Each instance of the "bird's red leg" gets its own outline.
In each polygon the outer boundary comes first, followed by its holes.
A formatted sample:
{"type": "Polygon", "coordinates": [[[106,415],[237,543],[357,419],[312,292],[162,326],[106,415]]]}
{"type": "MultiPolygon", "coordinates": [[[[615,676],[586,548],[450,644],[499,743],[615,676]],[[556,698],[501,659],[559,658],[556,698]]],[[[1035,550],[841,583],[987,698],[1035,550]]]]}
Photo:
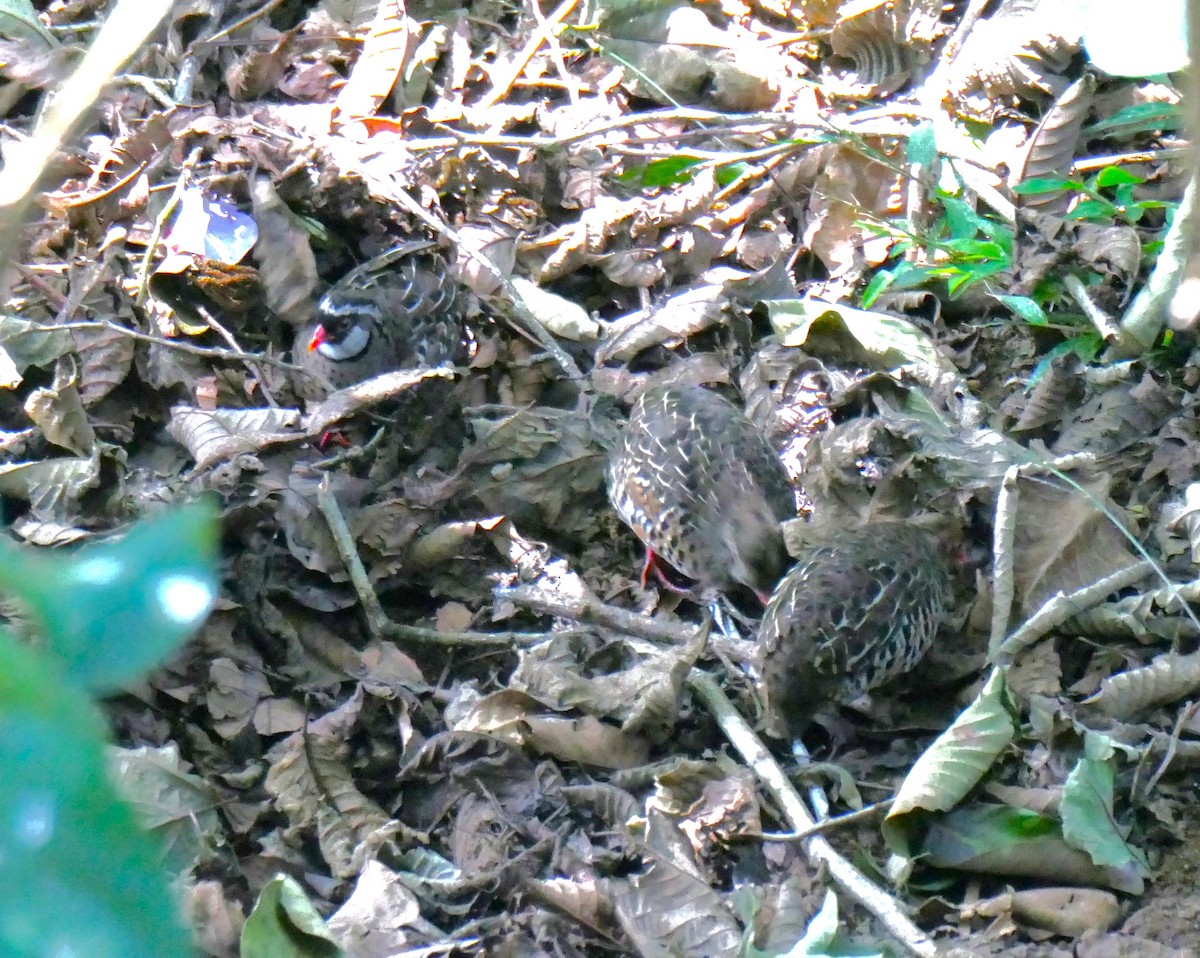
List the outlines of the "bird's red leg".
{"type": "Polygon", "coordinates": [[[671,573],[683,578],[682,573],[679,573],[651,549],[647,546],[647,554],[640,578],[640,582],[643,587],[647,586],[649,576],[652,571],[655,579],[671,592],[682,595],[691,595],[693,590],[690,586],[683,585],[671,580],[671,573]]]}
{"type": "Polygon", "coordinates": [[[656,556],[652,549],[647,546],[645,559],[640,576],[640,584],[643,588],[647,588],[648,578],[651,570],[655,565],[656,556]]]}
{"type": "Polygon", "coordinates": [[[318,442],[318,449],[323,452],[331,445],[337,445],[346,448],[351,448],[351,443],[341,432],[334,430],[324,431],[318,442]]]}

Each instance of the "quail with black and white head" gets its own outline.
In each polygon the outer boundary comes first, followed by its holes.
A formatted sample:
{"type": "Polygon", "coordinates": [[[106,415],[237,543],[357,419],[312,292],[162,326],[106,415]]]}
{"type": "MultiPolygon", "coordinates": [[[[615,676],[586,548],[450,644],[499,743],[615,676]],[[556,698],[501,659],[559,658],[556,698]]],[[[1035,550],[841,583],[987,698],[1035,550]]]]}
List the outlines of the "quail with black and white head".
{"type": "Polygon", "coordinates": [[[608,496],[615,510],[648,549],[642,584],[657,558],[701,586],[726,592],[741,585],[751,590],[764,602],[786,569],[788,560],[780,524],[795,515],[795,500],[789,476],[769,443],[744,413],[720,395],[697,385],[651,387],[635,403],[626,429],[608,464],[608,496]]]}
{"type": "Polygon", "coordinates": [[[446,263],[427,241],[402,244],[352,271],[321,297],[314,320],[298,330],[293,351],[295,361],[308,373],[300,391],[308,398],[320,398],[330,389],[342,389],[382,373],[404,368],[428,368],[452,361],[462,338],[463,322],[456,281],[449,276],[446,263]]]}

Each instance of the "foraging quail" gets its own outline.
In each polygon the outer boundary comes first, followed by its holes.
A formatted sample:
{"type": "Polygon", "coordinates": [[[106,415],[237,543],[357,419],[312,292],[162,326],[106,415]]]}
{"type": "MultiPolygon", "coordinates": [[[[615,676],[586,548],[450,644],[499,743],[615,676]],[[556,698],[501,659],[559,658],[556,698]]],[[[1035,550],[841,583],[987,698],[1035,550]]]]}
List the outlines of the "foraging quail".
{"type": "Polygon", "coordinates": [[[350,272],[320,299],[315,320],[298,330],[293,351],[295,361],[310,374],[300,388],[305,396],[318,399],[329,387],[339,390],[381,373],[401,368],[435,366],[451,360],[462,336],[462,317],[457,302],[457,288],[441,258],[431,252],[429,242],[414,242],[400,245],[350,272]]]}
{"type": "Polygon", "coordinates": [[[859,529],[840,532],[837,537],[808,548],[778,585],[766,609],[758,633],[759,666],[768,733],[778,736],[799,732],[822,704],[850,702],[890,679],[911,670],[929,649],[951,598],[949,572],[936,539],[925,530],[899,522],[882,522],[859,529]]]}
{"type": "Polygon", "coordinates": [[[739,584],[752,589],[764,603],[786,567],[787,556],[779,523],[795,515],[794,496],[787,472],[764,437],[743,413],[723,397],[700,386],[651,387],[635,403],[623,437],[608,463],[609,502],[647,547],[647,560],[642,577],[643,584],[656,556],[699,585],[727,591],[739,584]]]}

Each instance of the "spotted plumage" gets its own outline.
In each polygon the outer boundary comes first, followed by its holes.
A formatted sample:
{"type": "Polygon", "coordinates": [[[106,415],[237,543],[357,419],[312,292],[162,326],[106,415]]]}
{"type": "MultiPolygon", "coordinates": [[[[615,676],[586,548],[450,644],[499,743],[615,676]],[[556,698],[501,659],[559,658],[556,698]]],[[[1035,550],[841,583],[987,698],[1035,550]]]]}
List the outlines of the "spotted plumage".
{"type": "Polygon", "coordinates": [[[740,584],[756,592],[764,600],[781,576],[788,562],[779,523],[794,516],[794,497],[789,477],[769,443],[744,414],[722,396],[699,386],[671,386],[650,388],[636,401],[627,427],[609,462],[608,489],[612,506],[652,553],[698,584],[726,591],[740,584]]]}
{"type": "Polygon", "coordinates": [[[929,649],[951,598],[949,573],[937,541],[924,529],[898,522],[884,522],[845,532],[806,549],[773,593],[758,631],[759,665],[768,732],[779,736],[800,731],[820,706],[831,702],[846,703],[914,667],[929,649]]]}
{"type": "Polygon", "coordinates": [[[401,245],[351,272],[334,286],[319,300],[314,321],[298,330],[293,351],[294,358],[309,374],[299,389],[308,398],[320,398],[331,388],[339,390],[381,373],[403,368],[436,366],[451,361],[462,337],[462,316],[456,282],[448,276],[446,264],[425,241],[401,245]]]}

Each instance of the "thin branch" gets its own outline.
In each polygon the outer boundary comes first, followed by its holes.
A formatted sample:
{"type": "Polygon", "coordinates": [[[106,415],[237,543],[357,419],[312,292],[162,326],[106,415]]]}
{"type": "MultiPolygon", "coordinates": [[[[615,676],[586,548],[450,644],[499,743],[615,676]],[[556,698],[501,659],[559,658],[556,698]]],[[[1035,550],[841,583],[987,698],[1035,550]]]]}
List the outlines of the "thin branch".
{"type": "Polygon", "coordinates": [[[249,363],[260,363],[294,372],[305,372],[295,364],[257,353],[246,353],[222,347],[207,347],[197,346],[185,341],[168,339],[143,333],[109,321],[95,320],[93,321],[80,321],[44,326],[47,331],[66,329],[107,330],[127,336],[135,340],[185,352],[204,357],[249,363]]]}
{"type": "MultiPolygon", "coordinates": [[[[727,737],[772,796],[795,831],[804,832],[814,828],[816,823],[801,797],[776,761],[709,674],[694,668],[689,677],[689,687],[706,704],[727,737]]],[[[823,835],[813,833],[802,840],[805,853],[813,862],[825,865],[831,878],[852,898],[874,915],[909,953],[925,958],[935,958],[937,950],[932,940],[909,919],[901,904],[855,868],[852,863],[835,850],[823,835]]]]}
{"type": "Polygon", "coordinates": [[[318,487],[317,504],[328,525],[337,549],[350,577],[366,616],[368,630],[375,640],[396,639],[446,646],[468,645],[494,647],[529,646],[571,633],[559,630],[552,635],[545,633],[503,632],[449,632],[395,623],[384,611],[360,557],[353,538],[326,475],[318,487]]]}

